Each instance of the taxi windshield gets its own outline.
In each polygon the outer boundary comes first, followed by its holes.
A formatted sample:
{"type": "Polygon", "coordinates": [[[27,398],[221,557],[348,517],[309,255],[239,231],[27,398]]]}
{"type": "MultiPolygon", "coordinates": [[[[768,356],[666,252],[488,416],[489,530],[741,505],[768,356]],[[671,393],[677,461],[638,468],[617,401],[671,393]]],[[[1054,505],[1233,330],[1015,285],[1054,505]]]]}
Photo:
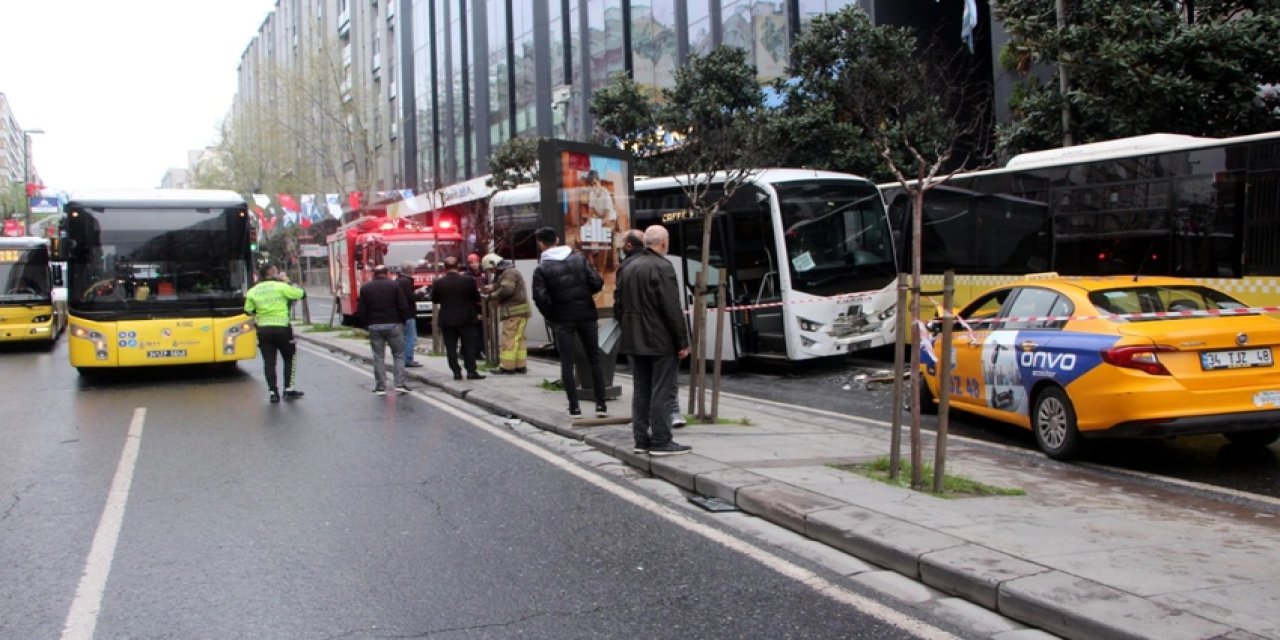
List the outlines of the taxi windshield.
{"type": "MultiPolygon", "coordinates": [[[[1133,286],[1094,291],[1089,294],[1090,302],[1101,312],[1116,314],[1168,313],[1244,309],[1248,306],[1224,293],[1208,287],[1196,285],[1166,286],[1148,286],[1137,284],[1133,286]]],[[[1148,321],[1170,318],[1166,317],[1140,317],[1123,319],[1130,321],[1148,321]]],[[[1192,313],[1184,317],[1197,317],[1192,313]]]]}

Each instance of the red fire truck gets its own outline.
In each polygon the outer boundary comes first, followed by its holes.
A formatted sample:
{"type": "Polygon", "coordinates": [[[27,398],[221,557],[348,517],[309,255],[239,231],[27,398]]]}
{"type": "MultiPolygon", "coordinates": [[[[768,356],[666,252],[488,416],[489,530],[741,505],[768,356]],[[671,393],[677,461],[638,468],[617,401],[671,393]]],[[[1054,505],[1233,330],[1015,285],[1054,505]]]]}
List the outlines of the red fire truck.
{"type": "Polygon", "coordinates": [[[343,325],[354,325],[359,287],[373,277],[373,268],[385,264],[395,272],[406,260],[416,264],[413,276],[418,293],[415,303],[420,324],[431,317],[430,287],[435,277],[443,275],[443,260],[451,255],[461,260],[463,239],[458,230],[457,220],[443,214],[427,226],[404,219],[373,215],[361,217],[344,225],[328,237],[330,274],[334,287],[334,298],[341,309],[343,325]]]}

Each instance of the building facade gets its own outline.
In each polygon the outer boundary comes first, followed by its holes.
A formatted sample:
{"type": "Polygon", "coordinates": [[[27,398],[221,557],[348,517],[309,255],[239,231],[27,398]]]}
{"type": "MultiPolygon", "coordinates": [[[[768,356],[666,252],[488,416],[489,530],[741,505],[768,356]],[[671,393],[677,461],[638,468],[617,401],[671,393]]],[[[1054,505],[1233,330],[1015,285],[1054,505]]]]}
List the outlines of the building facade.
{"type": "Polygon", "coordinates": [[[278,175],[293,179],[277,188],[359,191],[398,189],[405,185],[401,147],[399,44],[402,30],[398,12],[401,0],[279,0],[243,54],[238,72],[239,88],[229,117],[250,140],[246,147],[263,146],[263,181],[278,175]]]}
{"type": "MultiPolygon", "coordinates": [[[[519,136],[588,140],[594,130],[588,104],[592,92],[608,83],[612,73],[626,73],[652,95],[673,84],[675,70],[692,55],[725,43],[746,49],[762,83],[785,74],[791,44],[816,16],[854,4],[867,12],[875,23],[914,27],[920,33],[959,47],[964,0],[280,0],[242,59],[237,109],[264,108],[276,114],[291,108],[278,69],[305,67],[307,58],[300,51],[336,46],[341,52],[342,99],[358,101],[358,115],[367,124],[370,189],[438,190],[488,173],[488,157],[505,140],[519,136]]],[[[979,0],[974,59],[979,77],[994,78],[993,25],[986,0],[979,0]]],[[[346,179],[360,163],[358,149],[341,159],[346,179]]],[[[1002,91],[997,77],[996,104],[1003,104],[1002,91]]],[[[306,142],[296,142],[297,154],[307,154],[306,142]]],[[[313,163],[338,162],[323,156],[313,163]]]]}
{"type": "Polygon", "coordinates": [[[26,134],[18,122],[5,95],[0,92],[0,213],[9,214],[23,211],[24,190],[22,186],[24,178],[38,185],[41,181],[33,160],[34,154],[30,136],[26,134]]]}

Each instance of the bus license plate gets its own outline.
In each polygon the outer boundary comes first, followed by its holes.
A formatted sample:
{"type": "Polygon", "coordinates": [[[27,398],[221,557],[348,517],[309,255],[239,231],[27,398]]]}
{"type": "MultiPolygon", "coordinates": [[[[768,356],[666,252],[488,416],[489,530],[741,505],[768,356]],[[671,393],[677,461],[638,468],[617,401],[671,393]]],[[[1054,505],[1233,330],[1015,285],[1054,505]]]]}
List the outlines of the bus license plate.
{"type": "Polygon", "coordinates": [[[432,307],[432,302],[423,302],[419,301],[421,302],[416,302],[416,310],[420,312],[427,312],[431,311],[432,307]]]}
{"type": "Polygon", "coordinates": [[[147,352],[147,358],[151,359],[168,358],[179,358],[187,356],[187,350],[183,349],[175,349],[171,350],[155,350],[147,352]]]}
{"type": "Polygon", "coordinates": [[[1200,356],[1203,371],[1213,370],[1261,367],[1269,367],[1273,366],[1271,350],[1267,348],[1252,349],[1202,352],[1200,356]]]}

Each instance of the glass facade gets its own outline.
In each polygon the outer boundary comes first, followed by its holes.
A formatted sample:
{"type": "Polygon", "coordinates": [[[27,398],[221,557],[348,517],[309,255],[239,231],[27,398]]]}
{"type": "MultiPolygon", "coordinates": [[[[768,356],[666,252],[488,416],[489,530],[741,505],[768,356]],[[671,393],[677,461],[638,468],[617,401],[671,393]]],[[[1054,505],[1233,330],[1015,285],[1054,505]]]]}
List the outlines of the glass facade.
{"type": "Polygon", "coordinates": [[[784,74],[794,29],[804,29],[815,15],[853,4],[858,0],[412,0],[413,75],[409,89],[417,102],[414,130],[404,132],[417,138],[416,171],[405,172],[420,177],[416,189],[436,189],[488,173],[488,156],[504,141],[516,136],[589,140],[592,130],[588,108],[591,91],[607,84],[612,73],[627,72],[655,99],[674,82],[674,73],[690,53],[705,53],[721,43],[745,48],[763,83],[784,74]],[[536,56],[535,41],[548,48],[549,55],[536,56]],[[535,15],[545,10],[545,19],[540,24],[535,15]]]}

